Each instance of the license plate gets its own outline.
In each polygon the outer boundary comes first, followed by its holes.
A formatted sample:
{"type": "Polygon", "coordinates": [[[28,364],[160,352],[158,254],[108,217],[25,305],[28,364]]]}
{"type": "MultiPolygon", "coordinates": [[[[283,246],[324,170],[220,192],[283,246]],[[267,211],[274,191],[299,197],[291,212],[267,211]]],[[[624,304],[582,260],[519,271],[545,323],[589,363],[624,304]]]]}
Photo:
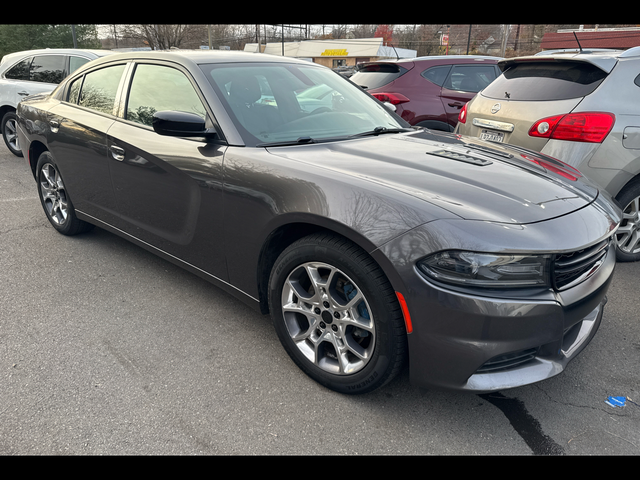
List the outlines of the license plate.
{"type": "Polygon", "coordinates": [[[480,139],[498,143],[503,143],[504,141],[504,133],[487,130],[482,130],[480,133],[479,137],[480,139]]]}

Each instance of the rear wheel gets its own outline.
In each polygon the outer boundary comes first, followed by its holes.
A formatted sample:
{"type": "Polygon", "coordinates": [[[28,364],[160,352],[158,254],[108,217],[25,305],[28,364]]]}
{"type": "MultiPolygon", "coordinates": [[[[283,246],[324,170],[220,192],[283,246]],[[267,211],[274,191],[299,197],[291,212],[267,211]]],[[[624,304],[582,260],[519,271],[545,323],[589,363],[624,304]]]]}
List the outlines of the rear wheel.
{"type": "Polygon", "coordinates": [[[50,152],[45,151],[39,157],[36,169],[37,186],[40,199],[44,210],[48,219],[54,228],[59,232],[65,235],[74,235],[88,231],[92,229],[93,225],[78,219],[61,176],[58,168],[50,152]]]}
{"type": "Polygon", "coordinates": [[[3,117],[1,121],[1,129],[3,138],[9,150],[16,156],[22,157],[23,155],[19,145],[17,131],[17,117],[15,112],[8,112],[3,117]]]}
{"type": "Polygon", "coordinates": [[[401,370],[406,354],[406,339],[403,318],[394,292],[384,274],[373,260],[359,248],[342,238],[320,234],[303,238],[286,249],[277,260],[270,278],[269,301],[274,325],[283,346],[295,363],[308,375],[323,385],[338,392],[354,394],[369,392],[387,383],[401,370]]]}
{"type": "Polygon", "coordinates": [[[616,198],[623,210],[623,216],[622,221],[616,233],[616,256],[618,261],[636,261],[640,260],[640,181],[636,181],[623,189],[616,198]]]}

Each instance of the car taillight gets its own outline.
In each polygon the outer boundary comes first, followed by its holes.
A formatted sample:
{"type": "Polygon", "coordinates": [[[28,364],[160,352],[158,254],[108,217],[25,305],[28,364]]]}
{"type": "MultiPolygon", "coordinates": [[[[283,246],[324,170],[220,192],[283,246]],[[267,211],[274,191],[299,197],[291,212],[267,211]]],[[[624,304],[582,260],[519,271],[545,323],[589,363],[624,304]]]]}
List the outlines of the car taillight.
{"type": "Polygon", "coordinates": [[[458,118],[458,122],[464,124],[466,123],[467,111],[467,107],[468,103],[466,103],[462,108],[459,114],[458,118]]]}
{"type": "Polygon", "coordinates": [[[581,142],[602,143],[611,130],[615,121],[615,115],[604,112],[582,112],[548,117],[535,122],[529,131],[529,135],[533,137],[581,142]]]}
{"type": "Polygon", "coordinates": [[[411,101],[407,97],[401,94],[397,93],[371,93],[374,97],[383,102],[387,102],[396,105],[411,101]]]}

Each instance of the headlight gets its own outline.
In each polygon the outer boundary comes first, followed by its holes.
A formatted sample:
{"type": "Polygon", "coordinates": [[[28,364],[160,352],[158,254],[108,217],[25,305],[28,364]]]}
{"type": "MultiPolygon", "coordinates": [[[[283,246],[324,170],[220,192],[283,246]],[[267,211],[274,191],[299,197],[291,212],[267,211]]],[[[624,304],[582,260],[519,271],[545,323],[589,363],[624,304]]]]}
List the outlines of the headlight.
{"type": "Polygon", "coordinates": [[[550,286],[550,255],[521,255],[511,254],[501,255],[461,251],[445,251],[428,256],[417,263],[418,269],[428,277],[440,282],[462,286],[492,288],[514,288],[550,286]]]}

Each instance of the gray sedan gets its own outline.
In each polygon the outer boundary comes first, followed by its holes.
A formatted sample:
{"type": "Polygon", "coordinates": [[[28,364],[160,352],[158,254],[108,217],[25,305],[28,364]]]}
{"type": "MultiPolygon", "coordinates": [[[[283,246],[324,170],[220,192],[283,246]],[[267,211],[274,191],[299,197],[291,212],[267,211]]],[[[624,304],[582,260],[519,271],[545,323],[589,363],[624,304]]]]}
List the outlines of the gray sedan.
{"type": "Polygon", "coordinates": [[[90,62],[63,81],[52,94],[26,99],[18,108],[20,145],[30,164],[45,214],[60,234],[87,234],[94,225],[115,233],[210,281],[259,311],[270,314],[281,342],[295,363],[312,378],[331,389],[346,393],[366,393],[389,382],[409,362],[411,382],[420,386],[486,392],[528,384],[557,375],[590,341],[600,324],[615,263],[615,251],[610,245],[622,215],[610,198],[571,167],[530,150],[496,145],[457,135],[414,128],[348,80],[322,66],[288,58],[231,52],[174,51],[118,54],[90,62]],[[300,103],[309,89],[328,91],[316,109],[300,103]]]}

